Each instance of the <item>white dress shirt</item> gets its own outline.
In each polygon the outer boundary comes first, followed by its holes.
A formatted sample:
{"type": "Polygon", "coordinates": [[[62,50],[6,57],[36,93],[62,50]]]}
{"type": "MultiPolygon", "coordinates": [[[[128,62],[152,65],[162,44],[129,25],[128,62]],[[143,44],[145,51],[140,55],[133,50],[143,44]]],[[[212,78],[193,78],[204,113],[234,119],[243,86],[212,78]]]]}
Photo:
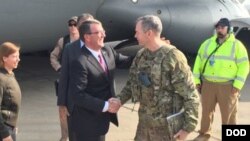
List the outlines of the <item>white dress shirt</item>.
{"type": "MultiPolygon", "coordinates": [[[[92,54],[99,63],[99,59],[98,55],[101,54],[101,50],[97,51],[94,50],[90,48],[85,45],[85,46],[92,54]]],[[[105,101],[105,104],[103,108],[102,112],[107,112],[109,107],[109,102],[107,101],[105,101]]],[[[84,44],[84,43],[81,39],[80,42],[81,48],[84,44]]]]}

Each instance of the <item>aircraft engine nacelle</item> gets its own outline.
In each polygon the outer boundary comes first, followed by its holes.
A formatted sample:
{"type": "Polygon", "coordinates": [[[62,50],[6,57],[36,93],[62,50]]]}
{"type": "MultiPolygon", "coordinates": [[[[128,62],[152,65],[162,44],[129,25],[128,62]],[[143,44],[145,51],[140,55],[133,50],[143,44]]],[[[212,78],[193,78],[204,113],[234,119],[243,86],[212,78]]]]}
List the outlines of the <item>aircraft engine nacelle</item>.
{"type": "Polygon", "coordinates": [[[175,45],[183,51],[186,51],[192,53],[196,53],[200,45],[203,41],[214,33],[214,26],[217,21],[222,17],[226,17],[230,19],[233,19],[240,16],[246,16],[243,8],[243,10],[235,3],[230,1],[206,0],[140,0],[106,0],[99,8],[96,14],[97,19],[101,20],[104,26],[107,31],[107,41],[112,40],[118,40],[132,38],[134,37],[134,32],[135,22],[138,17],[148,14],[158,15],[161,19],[163,23],[163,31],[162,36],[163,36],[171,40],[171,43],[175,45]]]}

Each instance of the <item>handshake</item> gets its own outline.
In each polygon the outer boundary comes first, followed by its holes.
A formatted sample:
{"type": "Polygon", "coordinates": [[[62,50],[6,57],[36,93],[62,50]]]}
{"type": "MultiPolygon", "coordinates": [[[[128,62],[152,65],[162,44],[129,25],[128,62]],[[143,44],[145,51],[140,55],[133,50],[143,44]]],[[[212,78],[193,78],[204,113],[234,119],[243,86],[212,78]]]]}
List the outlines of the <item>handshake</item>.
{"type": "Polygon", "coordinates": [[[119,109],[122,105],[121,106],[121,101],[119,99],[115,98],[110,98],[108,101],[109,105],[108,110],[108,112],[113,113],[117,113],[119,109]]]}

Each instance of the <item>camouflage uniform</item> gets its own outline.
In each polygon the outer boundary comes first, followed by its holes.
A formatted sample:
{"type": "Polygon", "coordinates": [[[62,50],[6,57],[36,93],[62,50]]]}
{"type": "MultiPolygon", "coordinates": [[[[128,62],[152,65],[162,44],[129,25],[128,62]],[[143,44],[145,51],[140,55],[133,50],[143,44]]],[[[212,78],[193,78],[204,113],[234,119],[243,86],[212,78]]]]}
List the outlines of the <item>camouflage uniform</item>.
{"type": "Polygon", "coordinates": [[[185,56],[178,50],[174,46],[168,45],[169,46],[164,46],[154,52],[151,52],[147,49],[141,49],[137,54],[130,69],[129,75],[129,79],[121,92],[117,97],[121,100],[122,104],[131,98],[135,103],[136,101],[140,102],[139,113],[139,121],[136,134],[135,141],[170,141],[171,139],[167,126],[166,117],[173,114],[173,103],[172,99],[174,94],[178,94],[178,98],[176,102],[179,106],[174,108],[180,110],[183,106],[185,110],[185,117],[183,129],[188,132],[190,132],[194,130],[197,124],[198,117],[198,113],[199,97],[194,84],[191,70],[187,63],[185,56]],[[142,72],[146,73],[149,79],[151,84],[148,86],[143,85],[141,81],[139,80],[138,75],[141,71],[142,72]]]}

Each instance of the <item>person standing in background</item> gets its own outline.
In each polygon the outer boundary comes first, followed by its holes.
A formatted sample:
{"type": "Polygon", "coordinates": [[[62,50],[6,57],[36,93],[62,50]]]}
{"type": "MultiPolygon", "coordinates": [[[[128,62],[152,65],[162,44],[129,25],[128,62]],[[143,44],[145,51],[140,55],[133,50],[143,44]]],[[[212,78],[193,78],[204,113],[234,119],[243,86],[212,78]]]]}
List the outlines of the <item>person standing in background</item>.
{"type": "MultiPolygon", "coordinates": [[[[59,107],[59,113],[60,117],[61,129],[62,136],[60,141],[66,141],[68,137],[69,139],[69,141],[73,140],[70,138],[72,137],[71,135],[69,119],[69,117],[70,119],[67,105],[68,107],[66,100],[67,102],[67,97],[64,95],[58,95],[58,97],[56,98],[61,99],[58,101],[62,101],[57,104],[59,107]]],[[[71,18],[68,23],[70,25],[68,26],[73,25],[68,28],[75,32],[72,33],[75,33],[74,40],[73,40],[67,43],[69,43],[73,42],[79,39],[79,33],[78,29],[80,25],[81,24],[86,21],[94,18],[93,17],[93,16],[87,13],[84,13],[80,15],[81,16],[71,18]]],[[[55,71],[56,69],[59,70],[59,72],[61,67],[62,61],[62,57],[64,53],[67,44],[64,44],[65,48],[63,47],[64,48],[60,50],[60,58],[61,62],[57,61],[59,65],[59,62],[60,64],[60,65],[58,68],[58,69],[55,67],[55,71]]],[[[58,81],[60,80],[57,80],[56,87],[58,86],[58,81]]],[[[52,56],[52,63],[53,61],[53,54],[52,56]]],[[[58,88],[56,88],[58,94],[58,88]]],[[[56,60],[56,57],[55,58],[56,60]]]]}
{"type": "MultiPolygon", "coordinates": [[[[51,52],[50,57],[51,66],[55,69],[54,70],[60,73],[62,57],[62,55],[65,45],[74,41],[78,39],[79,37],[79,33],[77,27],[77,18],[75,15],[68,20],[68,30],[69,34],[65,35],[66,36],[60,38],[57,43],[53,51],[51,52]]],[[[68,130],[67,117],[68,113],[66,108],[64,107],[60,107],[59,105],[59,114],[61,130],[61,136],[60,141],[67,141],[68,139],[68,130]]],[[[55,82],[56,95],[58,95],[58,78],[55,82]]]]}
{"type": "Polygon", "coordinates": [[[21,104],[21,91],[18,83],[15,77],[13,70],[16,69],[20,60],[19,55],[19,46],[16,45],[10,42],[6,42],[1,45],[0,46],[0,104],[1,113],[0,116],[0,140],[5,141],[16,141],[16,129],[20,106],[21,104]]]}
{"type": "Polygon", "coordinates": [[[243,86],[246,80],[247,76],[249,72],[249,63],[247,51],[243,44],[235,38],[234,34],[229,31],[231,27],[230,22],[227,18],[222,18],[216,23],[215,28],[217,34],[203,42],[198,52],[194,65],[193,72],[197,89],[200,91],[201,95],[202,111],[201,126],[199,132],[200,134],[193,141],[208,141],[211,135],[211,127],[213,120],[214,113],[216,104],[218,103],[220,108],[221,114],[222,124],[233,124],[231,125],[237,124],[237,117],[238,101],[239,93],[243,86]]]}
{"type": "Polygon", "coordinates": [[[68,20],[68,30],[69,34],[65,35],[66,36],[60,38],[57,43],[55,47],[52,52],[51,51],[50,58],[51,64],[54,70],[58,72],[60,72],[61,64],[61,60],[62,54],[64,47],[66,44],[74,41],[78,39],[79,39],[79,33],[77,27],[77,18],[75,15],[68,20]]]}
{"type": "MultiPolygon", "coordinates": [[[[60,73],[62,57],[62,55],[65,45],[74,41],[78,39],[79,37],[79,33],[77,27],[77,16],[74,16],[70,18],[67,23],[68,23],[68,30],[69,34],[65,35],[66,36],[60,38],[57,43],[53,51],[51,52],[50,57],[50,61],[53,68],[56,72],[60,73]]],[[[59,115],[61,131],[61,136],[60,141],[67,141],[68,139],[68,128],[67,119],[68,113],[66,108],[64,107],[59,106],[59,115]]],[[[59,82],[58,78],[55,82],[56,95],[58,95],[58,80],[59,82]]]]}

